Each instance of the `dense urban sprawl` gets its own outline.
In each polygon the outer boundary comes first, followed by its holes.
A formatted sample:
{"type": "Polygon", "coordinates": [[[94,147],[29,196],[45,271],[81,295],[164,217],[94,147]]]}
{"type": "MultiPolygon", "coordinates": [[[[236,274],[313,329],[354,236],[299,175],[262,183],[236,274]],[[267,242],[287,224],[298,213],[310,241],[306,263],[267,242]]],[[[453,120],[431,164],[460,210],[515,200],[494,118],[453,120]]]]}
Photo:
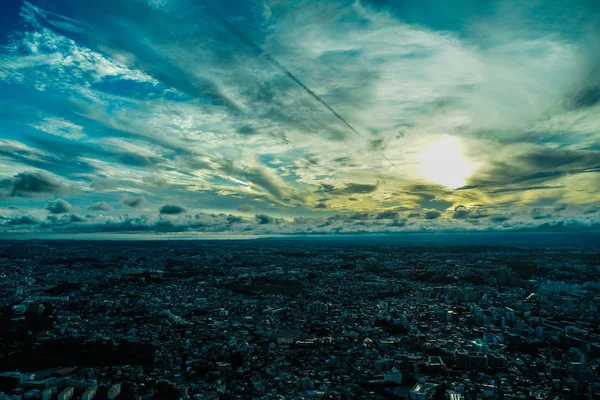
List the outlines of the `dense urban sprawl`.
{"type": "Polygon", "coordinates": [[[600,313],[600,249],[592,247],[544,247],[474,245],[404,244],[382,240],[252,240],[248,241],[80,242],[6,241],[0,247],[0,400],[208,399],[600,399],[600,313]]]}

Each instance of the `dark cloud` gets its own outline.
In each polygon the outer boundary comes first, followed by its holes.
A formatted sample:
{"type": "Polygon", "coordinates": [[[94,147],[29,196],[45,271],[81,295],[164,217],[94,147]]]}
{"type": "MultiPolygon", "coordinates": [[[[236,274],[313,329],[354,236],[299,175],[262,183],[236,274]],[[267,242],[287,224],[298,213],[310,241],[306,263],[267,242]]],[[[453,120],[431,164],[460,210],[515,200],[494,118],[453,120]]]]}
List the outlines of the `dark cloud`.
{"type": "Polygon", "coordinates": [[[445,200],[439,197],[439,193],[435,192],[430,192],[433,190],[432,187],[420,185],[414,185],[407,188],[407,193],[415,197],[415,202],[419,209],[434,209],[442,212],[444,211],[453,204],[452,202],[445,200]]]}
{"type": "Polygon", "coordinates": [[[24,216],[18,217],[8,220],[7,224],[11,226],[28,225],[34,225],[39,223],[40,221],[33,217],[28,215],[24,216]]]}
{"type": "Polygon", "coordinates": [[[238,133],[244,135],[254,135],[258,133],[255,128],[249,125],[246,125],[239,127],[237,130],[238,133]]]}
{"type": "Polygon", "coordinates": [[[466,218],[468,217],[470,212],[469,211],[465,206],[461,205],[458,205],[454,210],[453,218],[456,219],[461,219],[466,218]]]}
{"type": "Polygon", "coordinates": [[[600,207],[596,206],[593,206],[588,209],[584,211],[584,214],[589,215],[597,213],[599,210],[600,212],[600,207]]]}
{"type": "Polygon", "coordinates": [[[319,192],[330,193],[334,192],[336,189],[334,185],[328,184],[324,184],[324,183],[320,185],[321,187],[319,191],[319,192]]]}
{"type": "Polygon", "coordinates": [[[227,223],[232,224],[242,223],[245,221],[243,217],[232,215],[228,215],[227,218],[227,223]]]}
{"type": "Polygon", "coordinates": [[[350,183],[340,190],[340,194],[365,194],[373,192],[377,189],[377,185],[366,184],[350,183]]]}
{"type": "Polygon", "coordinates": [[[242,205],[238,207],[238,211],[243,212],[249,212],[253,210],[255,208],[250,205],[246,204],[242,204],[242,205]]]}
{"type": "Polygon", "coordinates": [[[255,217],[256,221],[261,225],[268,224],[276,223],[275,222],[276,219],[266,214],[259,214],[255,215],[255,217]]]}
{"type": "Polygon", "coordinates": [[[598,156],[595,152],[557,149],[541,148],[517,157],[516,161],[522,164],[530,166],[537,169],[552,169],[565,166],[589,167],[598,164],[598,156]]]}
{"type": "MultiPolygon", "coordinates": [[[[76,233],[100,233],[104,232],[111,233],[125,232],[130,233],[160,233],[183,232],[231,232],[233,225],[238,225],[241,233],[249,231],[244,225],[245,223],[252,224],[249,229],[259,226],[258,222],[248,221],[236,215],[199,213],[195,215],[180,215],[168,220],[164,219],[152,220],[146,216],[131,217],[127,215],[123,215],[115,217],[105,217],[93,216],[93,218],[85,218],[75,214],[69,215],[50,215],[41,224],[41,228],[55,232],[76,233]]],[[[273,224],[277,224],[280,220],[272,217],[273,224]]],[[[33,223],[39,223],[35,219],[33,223]]],[[[20,222],[15,220],[14,224],[20,222]]],[[[27,223],[24,219],[23,224],[27,223]]]]}
{"type": "Polygon", "coordinates": [[[573,98],[571,102],[571,106],[575,109],[579,109],[591,107],[598,105],[600,102],[600,85],[596,85],[598,86],[588,87],[578,92],[573,98]]]}
{"type": "Polygon", "coordinates": [[[376,215],[376,219],[396,219],[398,216],[398,211],[391,210],[388,210],[380,212],[376,215]]]}
{"type": "Polygon", "coordinates": [[[146,199],[142,196],[133,196],[126,194],[122,194],[120,198],[120,203],[128,207],[135,208],[143,208],[147,203],[146,199]]]}
{"type": "Polygon", "coordinates": [[[362,194],[366,194],[374,192],[377,188],[377,185],[365,184],[354,183],[350,183],[342,187],[336,187],[330,184],[322,184],[319,192],[332,195],[343,195],[362,194]]]}
{"type": "Polygon", "coordinates": [[[429,220],[436,219],[440,218],[442,214],[440,211],[436,210],[430,210],[423,213],[424,217],[424,218],[429,220]]]}
{"type": "Polygon", "coordinates": [[[68,226],[72,224],[78,224],[86,222],[86,218],[77,214],[71,214],[69,215],[64,215],[60,216],[56,215],[51,215],[47,216],[46,220],[41,224],[43,227],[48,228],[54,229],[57,227],[61,227],[68,226]]]}
{"type": "Polygon", "coordinates": [[[146,167],[155,165],[165,161],[162,157],[154,156],[144,155],[133,153],[123,153],[116,156],[116,161],[122,164],[134,167],[146,167]]]}
{"type": "Polygon", "coordinates": [[[70,221],[74,223],[78,223],[85,222],[86,220],[84,217],[77,214],[73,214],[69,216],[70,221]]]}
{"type": "Polygon", "coordinates": [[[563,203],[558,205],[554,208],[554,211],[558,212],[566,210],[568,207],[568,205],[563,203]]]}
{"type": "Polygon", "coordinates": [[[389,227],[395,227],[399,228],[404,227],[407,225],[407,219],[398,219],[394,220],[386,225],[389,227]]]}
{"type": "Polygon", "coordinates": [[[42,171],[34,171],[32,172],[25,172],[17,174],[13,178],[0,181],[0,188],[8,191],[10,196],[21,197],[30,197],[42,194],[57,194],[62,192],[67,188],[61,183],[47,173],[42,171]]]}
{"type": "Polygon", "coordinates": [[[345,156],[341,157],[339,157],[334,159],[335,162],[344,165],[350,165],[352,164],[352,160],[351,157],[345,156]]]}
{"type": "Polygon", "coordinates": [[[496,223],[499,223],[508,221],[510,218],[510,217],[502,215],[495,214],[490,217],[490,220],[496,223]]]}
{"type": "Polygon", "coordinates": [[[89,210],[96,211],[104,211],[109,212],[113,210],[113,207],[109,204],[106,202],[97,202],[88,208],[89,210]]]}
{"type": "Polygon", "coordinates": [[[323,202],[320,202],[315,205],[316,210],[317,209],[327,209],[328,207],[327,203],[323,202]]]}
{"type": "Polygon", "coordinates": [[[55,214],[62,214],[70,212],[72,208],[72,205],[66,201],[62,199],[56,199],[58,200],[51,201],[47,203],[45,207],[50,213],[55,214]]]}
{"type": "Polygon", "coordinates": [[[475,219],[484,218],[488,217],[488,213],[484,208],[480,207],[476,207],[468,208],[462,205],[458,205],[460,206],[455,207],[454,212],[452,218],[455,219],[475,219]]]}
{"type": "Polygon", "coordinates": [[[159,210],[160,214],[165,215],[173,215],[182,214],[186,212],[186,208],[182,206],[178,205],[163,205],[159,210]]]}
{"type": "Polygon", "coordinates": [[[563,188],[559,185],[550,185],[545,183],[564,176],[600,172],[600,152],[596,151],[538,147],[534,150],[519,155],[508,161],[491,161],[489,168],[480,171],[470,179],[471,184],[460,188],[458,190],[477,189],[488,189],[490,193],[500,193],[539,190],[549,190],[563,188]],[[519,185],[528,182],[537,183],[523,187],[519,185]]]}
{"type": "Polygon", "coordinates": [[[362,221],[371,219],[371,215],[367,212],[357,212],[355,213],[347,214],[342,217],[344,220],[348,220],[353,221],[362,220],[362,221]]]}
{"type": "Polygon", "coordinates": [[[539,208],[536,207],[531,210],[531,215],[534,220],[546,219],[552,217],[552,214],[543,209],[539,208]]]}
{"type": "Polygon", "coordinates": [[[385,146],[386,147],[383,139],[377,139],[369,141],[369,148],[374,151],[380,151],[385,150],[385,146]]]}

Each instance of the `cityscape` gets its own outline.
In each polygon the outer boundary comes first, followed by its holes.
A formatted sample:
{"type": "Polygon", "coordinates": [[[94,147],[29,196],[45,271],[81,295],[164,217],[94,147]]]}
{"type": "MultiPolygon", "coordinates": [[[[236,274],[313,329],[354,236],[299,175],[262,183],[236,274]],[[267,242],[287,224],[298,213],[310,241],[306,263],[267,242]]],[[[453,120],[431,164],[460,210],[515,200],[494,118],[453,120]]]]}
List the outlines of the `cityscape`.
{"type": "Polygon", "coordinates": [[[600,0],[0,0],[0,400],[600,400],[600,0]]]}
{"type": "Polygon", "coordinates": [[[475,244],[405,243],[398,239],[262,239],[235,241],[7,241],[0,246],[0,399],[45,399],[257,399],[600,399],[600,328],[598,324],[600,297],[600,247],[580,247],[475,244]]]}

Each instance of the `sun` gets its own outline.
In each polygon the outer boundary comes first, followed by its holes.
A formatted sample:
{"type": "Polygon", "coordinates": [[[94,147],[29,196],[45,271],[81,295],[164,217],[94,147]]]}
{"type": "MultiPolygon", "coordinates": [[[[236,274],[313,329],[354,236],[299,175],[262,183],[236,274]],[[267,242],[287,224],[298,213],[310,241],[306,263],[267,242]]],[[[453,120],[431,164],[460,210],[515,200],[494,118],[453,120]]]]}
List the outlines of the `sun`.
{"type": "Polygon", "coordinates": [[[446,137],[435,142],[424,149],[417,159],[418,163],[418,170],[422,177],[434,183],[454,189],[465,186],[468,178],[473,171],[474,167],[468,158],[463,155],[462,143],[458,139],[451,137],[446,137]]]}

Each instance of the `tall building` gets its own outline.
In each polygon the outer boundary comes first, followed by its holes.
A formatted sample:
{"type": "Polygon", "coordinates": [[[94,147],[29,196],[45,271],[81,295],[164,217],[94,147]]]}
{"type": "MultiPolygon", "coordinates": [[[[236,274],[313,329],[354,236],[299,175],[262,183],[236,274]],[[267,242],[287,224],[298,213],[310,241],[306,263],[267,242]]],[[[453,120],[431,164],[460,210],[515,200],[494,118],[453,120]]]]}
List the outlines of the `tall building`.
{"type": "Polygon", "coordinates": [[[121,384],[119,383],[115,384],[113,384],[111,388],[108,391],[107,396],[108,400],[113,400],[120,394],[121,390],[121,384]]]}
{"type": "Polygon", "coordinates": [[[382,359],[380,360],[376,360],[374,363],[374,369],[376,372],[380,372],[389,370],[393,367],[394,363],[393,360],[389,359],[382,359]]]}
{"type": "Polygon", "coordinates": [[[52,389],[45,389],[42,391],[42,395],[41,399],[44,400],[50,400],[52,397],[52,389]]]}
{"type": "Polygon", "coordinates": [[[395,368],[393,368],[391,373],[387,373],[383,375],[383,378],[384,382],[390,382],[398,384],[402,384],[402,373],[401,373],[395,368]]]}
{"type": "Polygon", "coordinates": [[[58,400],[70,400],[73,396],[74,392],[74,388],[72,387],[68,387],[63,390],[63,391],[59,393],[58,398],[58,400]]]}
{"type": "Polygon", "coordinates": [[[308,378],[297,379],[297,385],[300,390],[303,391],[312,389],[314,386],[314,384],[312,380],[308,378]]]}
{"type": "Polygon", "coordinates": [[[328,305],[322,302],[318,301],[314,302],[307,305],[307,312],[315,314],[322,314],[327,313],[328,309],[328,305]]]}
{"type": "Polygon", "coordinates": [[[457,350],[455,354],[458,367],[465,370],[469,369],[469,355],[467,351],[463,350],[457,350]]]}
{"type": "Polygon", "coordinates": [[[494,369],[501,370],[506,368],[506,358],[502,355],[493,353],[489,353],[487,357],[489,367],[493,368],[494,369]]]}
{"type": "Polygon", "coordinates": [[[474,353],[469,355],[469,365],[470,369],[480,372],[484,372],[487,368],[487,359],[486,355],[478,353],[474,353]]]}
{"type": "Polygon", "coordinates": [[[93,400],[94,396],[95,397],[97,390],[97,386],[94,386],[90,387],[84,392],[82,396],[82,400],[93,400]]]}

